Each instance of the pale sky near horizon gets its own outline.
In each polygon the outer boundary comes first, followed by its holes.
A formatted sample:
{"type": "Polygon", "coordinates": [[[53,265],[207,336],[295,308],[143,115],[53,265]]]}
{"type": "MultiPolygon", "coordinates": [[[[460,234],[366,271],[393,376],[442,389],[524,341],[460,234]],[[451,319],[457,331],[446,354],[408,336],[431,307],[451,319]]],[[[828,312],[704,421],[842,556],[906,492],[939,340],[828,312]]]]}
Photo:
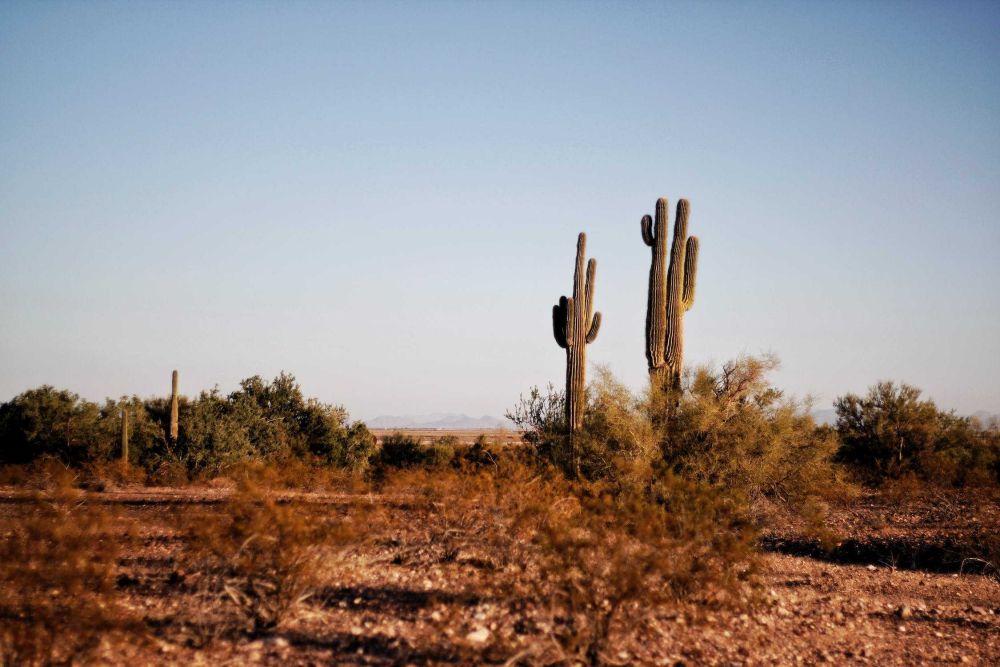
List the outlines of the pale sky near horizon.
{"type": "Polygon", "coordinates": [[[0,401],[45,382],[92,397],[167,394],[171,369],[180,368],[182,390],[233,389],[241,377],[293,372],[307,394],[345,405],[354,417],[451,411],[500,416],[531,384],[562,383],[564,356],[551,337],[550,306],[571,288],[576,233],[584,229],[599,264],[595,300],[605,325],[587,355],[637,389],[646,380],[643,335],[649,250],[640,239],[639,221],[659,196],[692,200],[691,231],[702,239],[697,300],[685,321],[687,362],[719,362],[743,353],[775,352],[784,364],[774,381],[793,395],[814,394],[823,408],[836,396],[887,378],[916,384],[946,409],[1000,411],[1000,4],[993,2],[418,3],[248,2],[5,2],[0,11],[0,401]]]}

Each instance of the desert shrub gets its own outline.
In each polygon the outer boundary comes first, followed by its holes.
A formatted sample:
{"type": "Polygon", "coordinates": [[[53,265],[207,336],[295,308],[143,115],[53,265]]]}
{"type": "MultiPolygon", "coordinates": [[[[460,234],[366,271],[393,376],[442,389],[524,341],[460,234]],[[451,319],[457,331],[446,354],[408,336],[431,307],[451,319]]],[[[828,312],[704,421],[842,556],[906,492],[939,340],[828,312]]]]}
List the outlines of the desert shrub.
{"type": "Polygon", "coordinates": [[[376,468],[383,471],[387,469],[402,469],[422,467],[432,469],[440,469],[450,464],[455,455],[457,439],[445,437],[427,445],[421,444],[418,438],[400,433],[393,433],[382,440],[380,447],[373,458],[373,462],[376,468]]]}
{"type": "Polygon", "coordinates": [[[752,501],[765,496],[785,500],[821,495],[833,498],[846,494],[848,489],[832,460],[837,444],[830,431],[817,428],[808,410],[809,405],[784,397],[782,392],[769,383],[767,375],[779,365],[774,357],[743,357],[725,364],[718,371],[705,367],[686,373],[682,395],[675,397],[651,396],[648,404],[658,411],[667,403],[666,433],[663,442],[663,465],[682,477],[739,492],[752,501]]]}
{"type": "Polygon", "coordinates": [[[519,606],[527,601],[545,611],[546,622],[538,628],[545,636],[528,650],[534,663],[545,664],[604,661],[615,634],[629,633],[660,604],[697,599],[723,604],[741,601],[754,565],[755,532],[742,503],[710,486],[668,476],[643,489],[626,488],[605,482],[571,482],[561,471],[547,464],[526,464],[510,457],[475,472],[413,470],[391,476],[387,488],[423,500],[413,511],[421,513],[409,540],[399,545],[396,561],[425,565],[447,561],[474,566],[479,573],[476,586],[519,606]]]}
{"type": "MultiPolygon", "coordinates": [[[[665,473],[737,492],[752,502],[763,496],[788,500],[812,495],[843,496],[849,491],[832,459],[837,443],[831,431],[817,428],[806,405],[787,398],[768,382],[767,374],[778,366],[774,357],[743,357],[727,363],[717,370],[705,367],[686,372],[681,392],[652,389],[638,397],[601,367],[588,388],[588,402],[582,430],[574,438],[579,453],[580,471],[584,479],[638,489],[652,484],[665,473]]],[[[540,460],[548,461],[570,474],[567,438],[561,414],[561,396],[551,388],[546,396],[535,389],[506,415],[525,431],[525,439],[540,460]]]]}
{"type": "Polygon", "coordinates": [[[100,415],[97,405],[81,399],[74,393],[46,385],[25,392],[0,405],[0,459],[3,463],[18,464],[28,463],[42,456],[54,456],[69,464],[75,465],[96,457],[100,448],[97,425],[100,415]]]}
{"type": "Polygon", "coordinates": [[[188,568],[203,573],[208,588],[203,594],[222,597],[230,601],[246,624],[246,629],[254,634],[266,633],[280,627],[320,586],[324,572],[339,562],[340,556],[352,541],[355,531],[350,521],[330,515],[326,508],[305,503],[282,503],[267,489],[244,482],[219,513],[190,519],[187,528],[190,544],[188,568]]]}
{"type": "Polygon", "coordinates": [[[583,661],[596,666],[613,659],[607,654],[614,632],[629,632],[660,604],[696,599],[717,604],[740,604],[755,566],[754,548],[756,535],[743,506],[711,487],[668,475],[657,482],[652,493],[617,489],[598,482],[581,482],[561,488],[558,484],[535,496],[536,503],[522,517],[532,538],[537,576],[529,579],[552,610],[551,634],[563,651],[558,660],[583,661]]]}
{"type": "Polygon", "coordinates": [[[596,376],[588,388],[588,407],[582,430],[576,439],[581,475],[591,481],[603,480],[620,486],[641,489],[654,477],[654,468],[660,456],[660,443],[662,431],[649,416],[646,403],[613,377],[607,369],[598,366],[596,376]]]}
{"type": "Polygon", "coordinates": [[[495,468],[505,463],[516,459],[519,452],[512,451],[510,447],[499,447],[491,444],[486,436],[481,434],[476,439],[472,445],[455,445],[452,461],[453,467],[465,470],[478,471],[485,467],[495,468]]]}
{"type": "Polygon", "coordinates": [[[531,388],[526,396],[522,394],[516,404],[504,414],[521,432],[523,441],[534,450],[539,458],[549,462],[564,470],[569,470],[571,459],[565,421],[565,393],[557,389],[550,383],[544,392],[537,386],[531,388]]]}
{"type": "Polygon", "coordinates": [[[169,400],[160,397],[141,400],[137,397],[105,401],[103,406],[81,399],[74,393],[45,386],[24,393],[0,405],[0,464],[26,464],[48,455],[74,467],[121,459],[120,436],[122,409],[129,411],[129,462],[146,470],[151,479],[174,479],[179,465],[189,478],[211,478],[248,463],[270,463],[299,459],[314,465],[364,470],[375,448],[374,438],[362,422],[350,423],[344,408],[305,398],[293,376],[283,373],[269,383],[257,376],[242,381],[238,390],[226,396],[217,389],[200,393],[195,399],[179,398],[180,426],[177,442],[167,441],[166,432],[169,416],[169,400]]]}
{"type": "Polygon", "coordinates": [[[838,458],[858,470],[866,480],[874,483],[915,475],[928,482],[957,486],[1000,482],[1000,441],[995,428],[984,427],[974,420],[939,410],[932,400],[921,400],[921,391],[913,386],[879,381],[862,397],[849,393],[836,399],[837,422],[836,427],[840,440],[838,458]]]}
{"type": "Polygon", "coordinates": [[[109,633],[128,630],[133,642],[139,629],[128,625],[115,588],[115,571],[122,538],[114,533],[115,519],[106,508],[86,503],[78,493],[64,486],[36,499],[30,514],[0,540],[0,642],[0,664],[23,665],[76,664],[86,658],[109,633]]]}

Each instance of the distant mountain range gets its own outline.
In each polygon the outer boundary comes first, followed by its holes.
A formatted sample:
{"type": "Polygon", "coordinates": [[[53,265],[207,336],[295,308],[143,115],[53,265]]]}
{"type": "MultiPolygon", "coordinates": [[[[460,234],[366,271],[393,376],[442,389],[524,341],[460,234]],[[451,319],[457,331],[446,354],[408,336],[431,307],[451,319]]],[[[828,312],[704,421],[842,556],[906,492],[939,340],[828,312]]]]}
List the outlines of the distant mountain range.
{"type": "Polygon", "coordinates": [[[464,414],[444,413],[432,413],[434,414],[401,416],[382,415],[365,422],[369,428],[385,429],[400,428],[423,429],[483,429],[512,428],[510,422],[504,419],[489,416],[473,417],[464,414]]]}

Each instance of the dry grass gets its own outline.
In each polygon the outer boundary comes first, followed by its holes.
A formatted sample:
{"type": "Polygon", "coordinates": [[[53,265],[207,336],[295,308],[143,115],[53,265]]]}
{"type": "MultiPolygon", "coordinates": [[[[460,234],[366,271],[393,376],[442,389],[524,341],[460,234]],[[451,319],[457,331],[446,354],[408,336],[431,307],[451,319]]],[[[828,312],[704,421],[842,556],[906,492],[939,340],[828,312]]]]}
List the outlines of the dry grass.
{"type": "Polygon", "coordinates": [[[245,481],[220,510],[209,517],[200,516],[187,522],[186,531],[190,544],[185,565],[187,570],[201,573],[202,589],[198,592],[202,598],[215,596],[230,602],[239,613],[245,628],[253,635],[268,633],[281,627],[315,594],[356,540],[358,533],[352,520],[330,515],[327,507],[301,502],[282,502],[272,490],[245,481]]]}
{"type": "Polygon", "coordinates": [[[477,594],[487,591],[514,606],[527,605],[543,609],[544,620],[535,624],[541,638],[522,651],[519,658],[533,663],[550,661],[601,664],[607,661],[610,636],[627,634],[651,612],[664,604],[696,599],[714,605],[739,603],[745,597],[747,580],[753,571],[755,532],[737,505],[708,488],[672,478],[657,485],[655,495],[629,492],[599,483],[569,483],[553,470],[541,470],[508,461],[504,466],[476,474],[411,472],[394,479],[388,487],[397,492],[406,488],[425,504],[420,520],[423,527],[397,554],[394,562],[416,566],[452,562],[468,564],[478,569],[477,594]]]}
{"type": "Polygon", "coordinates": [[[135,638],[137,628],[126,623],[122,617],[115,582],[115,573],[119,552],[130,534],[121,532],[114,514],[103,507],[86,502],[80,493],[63,484],[48,493],[38,495],[32,505],[30,515],[0,539],[0,644],[0,665],[36,665],[65,664],[84,659],[110,634],[126,631],[135,638]]]}

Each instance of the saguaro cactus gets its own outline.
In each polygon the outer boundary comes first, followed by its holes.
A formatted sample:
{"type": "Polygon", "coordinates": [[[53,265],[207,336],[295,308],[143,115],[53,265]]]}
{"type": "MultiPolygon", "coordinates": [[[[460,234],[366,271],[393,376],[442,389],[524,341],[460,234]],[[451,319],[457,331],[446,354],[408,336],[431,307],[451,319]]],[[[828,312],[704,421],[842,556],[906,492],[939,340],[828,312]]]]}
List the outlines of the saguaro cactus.
{"type": "Polygon", "coordinates": [[[584,276],[586,233],[580,233],[578,239],[572,298],[560,297],[558,304],[553,307],[553,327],[555,339],[558,345],[566,350],[567,363],[566,376],[566,416],[570,437],[573,470],[577,472],[578,464],[572,434],[582,426],[585,402],[586,345],[594,341],[597,337],[601,322],[601,313],[593,313],[593,297],[596,268],[596,259],[591,259],[586,264],[586,272],[584,276]]]}
{"type": "Polygon", "coordinates": [[[669,252],[669,267],[667,262],[668,199],[661,198],[656,202],[655,221],[647,214],[641,220],[642,239],[653,250],[649,281],[646,328],[646,353],[651,381],[661,387],[679,388],[683,362],[683,315],[692,307],[694,300],[699,242],[696,236],[687,237],[687,226],[690,206],[686,199],[680,199],[677,205],[672,242],[669,252]]]}
{"type": "Polygon", "coordinates": [[[172,376],[172,387],[170,407],[170,414],[169,437],[172,442],[176,442],[178,438],[179,428],[178,424],[179,420],[178,386],[179,380],[178,371],[173,369],[172,376]]]}
{"type": "Polygon", "coordinates": [[[122,408],[121,417],[121,464],[123,469],[127,469],[128,465],[129,431],[129,426],[128,407],[126,403],[122,408]]]}

